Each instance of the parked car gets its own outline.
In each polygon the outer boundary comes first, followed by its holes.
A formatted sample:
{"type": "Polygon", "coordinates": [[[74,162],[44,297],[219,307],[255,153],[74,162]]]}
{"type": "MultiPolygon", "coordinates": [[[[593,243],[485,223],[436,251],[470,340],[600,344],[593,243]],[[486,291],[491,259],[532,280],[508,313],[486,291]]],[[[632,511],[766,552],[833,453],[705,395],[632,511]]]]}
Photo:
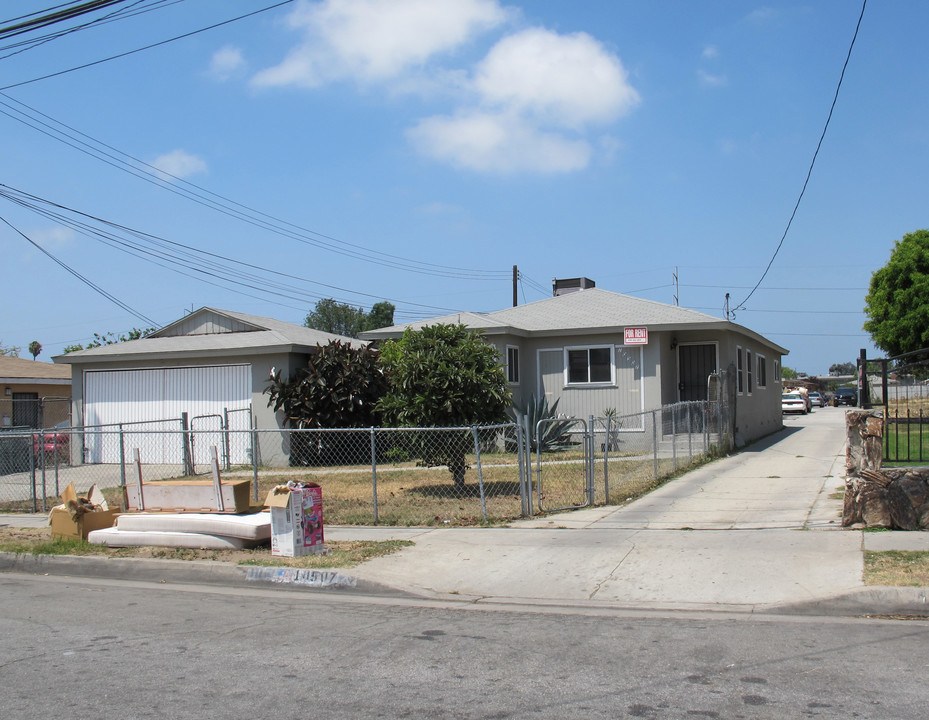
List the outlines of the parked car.
{"type": "Polygon", "coordinates": [[[38,430],[33,430],[33,451],[37,456],[43,449],[47,459],[57,458],[59,462],[68,462],[70,443],[70,422],[65,420],[44,431],[38,430]]]}
{"type": "Polygon", "coordinates": [[[782,413],[798,412],[802,414],[809,412],[806,401],[802,395],[798,392],[790,392],[782,394],[782,413]]]}
{"type": "Polygon", "coordinates": [[[833,405],[837,407],[840,406],[858,406],[857,390],[853,388],[849,388],[838,388],[835,392],[833,398],[833,405]]]}
{"type": "Polygon", "coordinates": [[[818,407],[825,407],[827,404],[825,397],[820,393],[816,391],[809,393],[809,398],[812,404],[818,407]]]}

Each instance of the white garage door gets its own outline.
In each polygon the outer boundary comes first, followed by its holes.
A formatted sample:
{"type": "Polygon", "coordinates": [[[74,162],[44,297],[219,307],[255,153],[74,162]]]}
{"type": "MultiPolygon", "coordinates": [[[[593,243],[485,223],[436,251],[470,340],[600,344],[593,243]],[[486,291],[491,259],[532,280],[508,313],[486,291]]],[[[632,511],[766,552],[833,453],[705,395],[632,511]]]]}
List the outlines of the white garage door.
{"type": "MultiPolygon", "coordinates": [[[[98,370],[84,372],[84,413],[86,461],[94,463],[120,462],[120,448],[115,426],[123,425],[126,458],[131,458],[133,448],[139,448],[144,463],[179,463],[184,460],[180,418],[186,412],[194,440],[194,463],[208,463],[210,445],[222,448],[224,437],[220,431],[226,417],[231,430],[248,430],[250,423],[251,375],[250,364],[128,370],[98,370]]],[[[246,442],[229,442],[231,464],[246,463],[246,442]]],[[[231,433],[238,439],[239,433],[231,433]]]]}

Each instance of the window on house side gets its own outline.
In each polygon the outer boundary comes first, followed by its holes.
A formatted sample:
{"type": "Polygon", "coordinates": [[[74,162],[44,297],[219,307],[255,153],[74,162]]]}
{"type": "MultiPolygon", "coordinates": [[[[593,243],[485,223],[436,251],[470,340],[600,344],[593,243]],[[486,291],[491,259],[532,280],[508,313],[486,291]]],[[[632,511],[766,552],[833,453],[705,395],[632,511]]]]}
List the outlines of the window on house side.
{"type": "Polygon", "coordinates": [[[507,377],[508,382],[512,384],[519,384],[519,348],[514,346],[507,346],[507,364],[506,362],[507,377]]]}
{"type": "Polygon", "coordinates": [[[747,389],[747,394],[751,395],[753,391],[753,373],[752,354],[750,350],[746,350],[746,367],[747,389]]]}
{"type": "Polygon", "coordinates": [[[765,388],[767,385],[766,358],[760,355],[756,355],[757,367],[757,375],[756,380],[758,388],[765,388]]]}
{"type": "Polygon", "coordinates": [[[612,365],[613,365],[611,348],[577,348],[568,350],[568,383],[573,384],[600,383],[609,383],[613,382],[612,365]]]}
{"type": "Polygon", "coordinates": [[[737,390],[738,394],[742,394],[744,391],[744,379],[743,356],[743,351],[741,347],[737,347],[737,390]]]}

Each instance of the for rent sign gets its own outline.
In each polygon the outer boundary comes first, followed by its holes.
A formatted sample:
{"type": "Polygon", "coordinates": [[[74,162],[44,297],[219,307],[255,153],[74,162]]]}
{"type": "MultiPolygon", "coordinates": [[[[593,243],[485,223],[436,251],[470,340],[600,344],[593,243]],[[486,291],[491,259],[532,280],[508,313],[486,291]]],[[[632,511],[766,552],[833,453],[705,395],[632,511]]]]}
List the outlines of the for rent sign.
{"type": "Polygon", "coordinates": [[[648,334],[647,327],[642,327],[626,327],[624,330],[624,341],[626,345],[648,345],[648,334]]]}

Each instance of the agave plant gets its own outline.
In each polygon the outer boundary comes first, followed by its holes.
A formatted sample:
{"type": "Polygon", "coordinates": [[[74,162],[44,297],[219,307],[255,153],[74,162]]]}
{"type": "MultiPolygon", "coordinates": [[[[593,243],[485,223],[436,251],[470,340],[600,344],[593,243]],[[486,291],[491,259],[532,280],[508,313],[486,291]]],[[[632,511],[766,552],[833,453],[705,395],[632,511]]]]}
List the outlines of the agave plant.
{"type": "Polygon", "coordinates": [[[532,452],[550,452],[563,450],[576,443],[572,442],[570,436],[574,423],[573,419],[560,418],[557,414],[558,399],[549,407],[547,399],[543,396],[540,400],[531,394],[523,405],[510,408],[508,412],[513,420],[526,415],[529,423],[530,445],[532,452]]]}

